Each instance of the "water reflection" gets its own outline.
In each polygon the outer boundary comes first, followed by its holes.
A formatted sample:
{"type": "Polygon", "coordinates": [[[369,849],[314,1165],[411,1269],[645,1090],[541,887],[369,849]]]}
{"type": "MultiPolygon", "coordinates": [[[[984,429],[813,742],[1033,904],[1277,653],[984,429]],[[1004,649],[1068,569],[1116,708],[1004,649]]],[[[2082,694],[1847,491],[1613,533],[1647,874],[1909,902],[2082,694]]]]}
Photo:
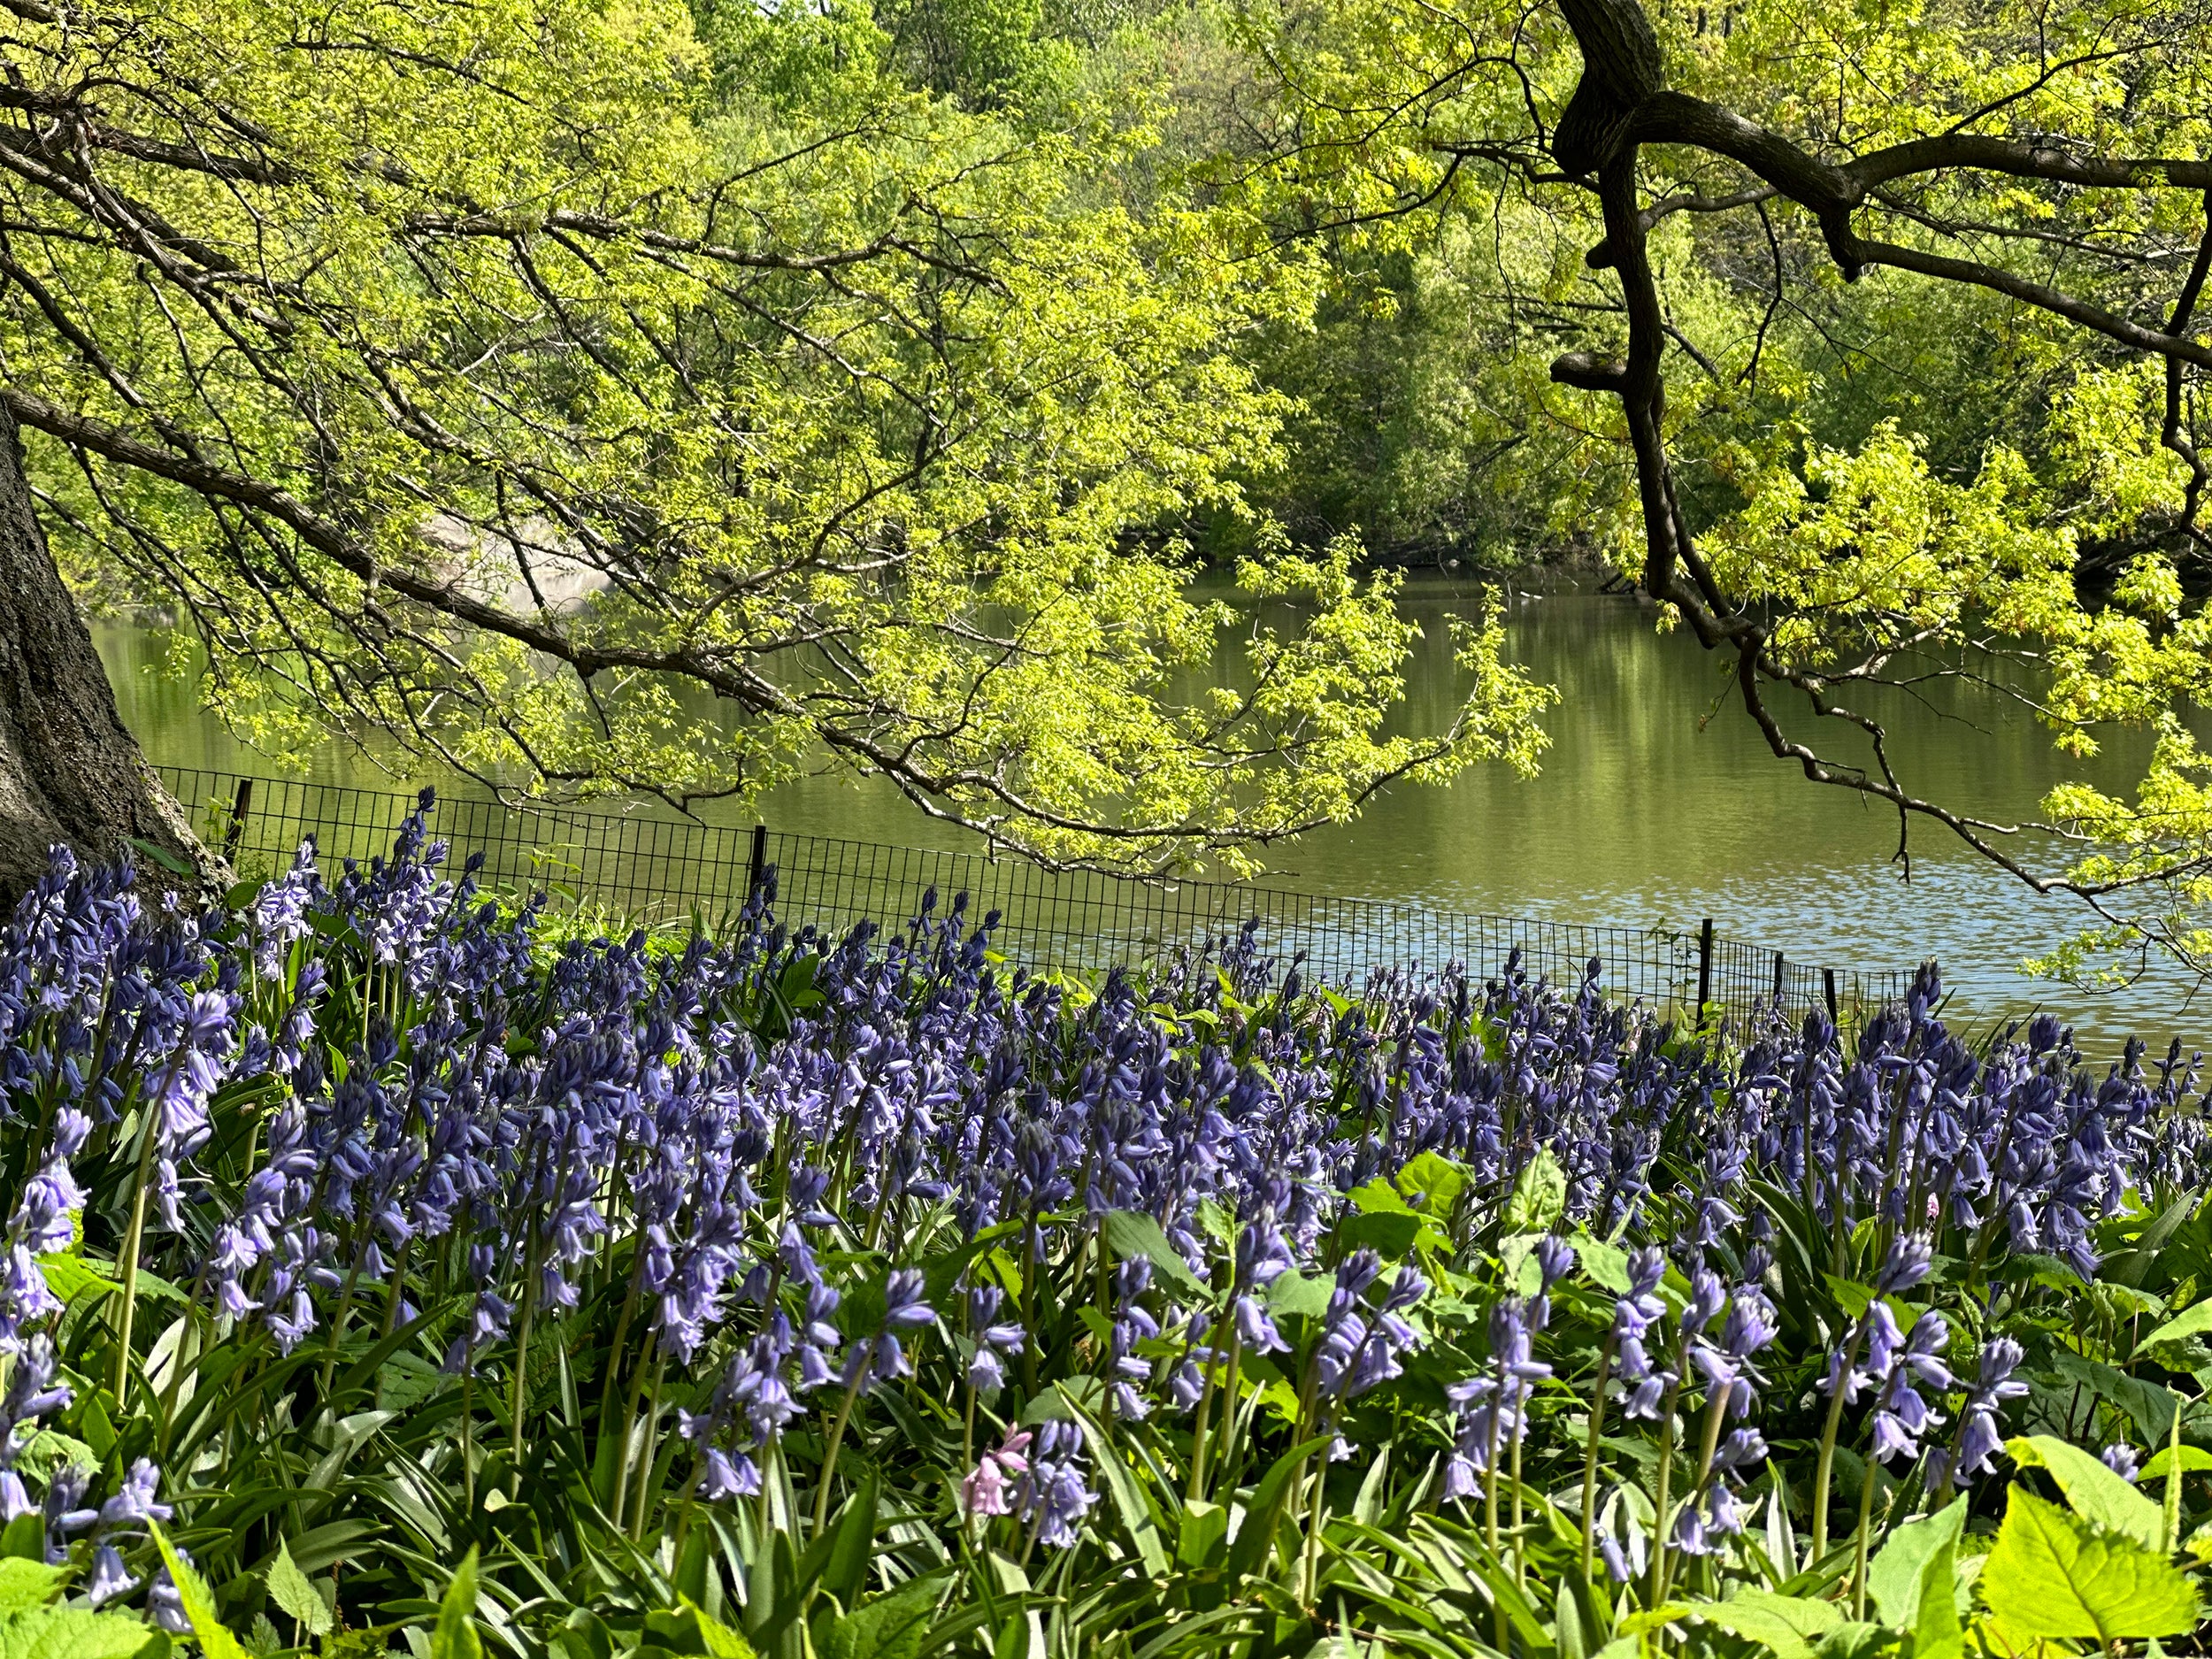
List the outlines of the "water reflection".
{"type": "MultiPolygon", "coordinates": [[[[1546,722],[1554,741],[1535,781],[1479,767],[1449,789],[1399,788],[1352,826],[1320,833],[1279,856],[1275,882],[1297,888],[1628,926],[1687,926],[1709,914],[1721,930],[1809,960],[1874,970],[1937,957],[1964,1014],[1984,1020],[2052,994],[2016,972],[2018,961],[2082,924],[2078,904],[2036,896],[1926,824],[1914,826],[1911,881],[1901,879],[1895,815],[1844,790],[1814,786],[1770,754],[1712,659],[1686,637],[1657,634],[1648,612],[1629,600],[1567,594],[1516,606],[1514,654],[1563,695],[1546,722]]],[[[1877,707],[1909,787],[1993,818],[2024,816],[2063,771],[2047,735],[2024,710],[1989,691],[1949,687],[1924,702],[1896,697],[1877,707]]],[[[98,631],[126,718],[158,762],[216,769],[270,770],[199,709],[191,684],[157,672],[166,643],[148,630],[111,626],[98,631]]],[[[925,818],[885,785],[826,776],[777,789],[762,808],[780,830],[958,849],[969,844],[960,833],[925,818]]],[[[2092,1050],[2108,1053],[2129,1030],[2196,1041],[2212,1025],[2170,976],[2094,999],[2057,994],[2092,1050]]],[[[1408,722],[1431,728],[1448,719],[1456,688],[1446,622],[1479,611],[1482,595],[1470,584],[1432,580],[1409,585],[1406,608],[1426,629],[1409,681],[1408,722]]],[[[314,759],[314,780],[395,787],[371,755],[331,746],[314,759]]],[[[2086,771],[2095,782],[2124,789],[2147,756],[2147,738],[2122,733],[2086,771]]],[[[1817,737],[1839,760],[1866,758],[1839,726],[1817,737]]]]}

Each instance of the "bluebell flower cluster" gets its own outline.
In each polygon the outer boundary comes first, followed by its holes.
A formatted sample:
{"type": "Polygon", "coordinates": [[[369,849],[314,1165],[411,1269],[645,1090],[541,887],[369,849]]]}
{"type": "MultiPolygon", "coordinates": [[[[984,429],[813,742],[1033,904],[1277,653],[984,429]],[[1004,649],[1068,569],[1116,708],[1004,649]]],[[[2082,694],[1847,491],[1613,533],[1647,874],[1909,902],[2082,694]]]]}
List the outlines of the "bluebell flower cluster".
{"type": "Polygon", "coordinates": [[[1962,1481],[1988,1470],[2019,1358],[1998,1340],[1962,1355],[1940,1313],[1901,1327],[1890,1303],[1925,1278],[1933,1253],[1977,1262],[2029,1248],[2093,1270],[2093,1217],[2207,1172],[2202,1120],[2177,1110],[2193,1069],[2127,1063],[2096,1079],[2047,1018],[1973,1049],[1944,1027],[1932,972],[1848,1040],[1819,1014],[1708,1042],[1601,996],[1597,964],[1575,986],[1408,971],[1335,995],[1262,954],[1255,930],[1161,972],[1078,985],[1006,967],[990,950],[994,921],[928,898],[901,931],[829,937],[776,922],[770,881],[719,940],[542,942],[535,906],[498,902],[429,835],[426,799],[389,856],[323,872],[311,847],[235,914],[142,911],[126,875],[56,860],[0,933],[0,1093],[27,1158],[0,1269],[0,1350],[18,1354],[56,1308],[40,1258],[116,1241],[75,1236],[88,1156],[145,1209],[148,1258],[202,1302],[220,1340],[334,1353],[405,1333],[462,1385],[527,1406],[532,1333],[601,1310],[617,1333],[597,1386],[622,1447],[684,1443],[683,1497],[719,1503],[759,1496],[773,1460],[925,1395],[968,1438],[946,1487],[965,1516],[1050,1549],[1076,1541],[1095,1500],[1087,1433],[1188,1432],[1240,1470],[1255,1433],[1333,1434],[1347,1455],[1377,1402],[1424,1399],[1445,1500],[1485,1498],[1568,1387],[1552,1333],[1584,1240],[1622,1240],[1625,1280],[1591,1302],[1610,1368],[1602,1408],[1633,1424],[1710,1424],[1658,1540],[1698,1555],[1740,1530],[1741,1487],[1767,1457],[1776,1194],[1811,1237],[1892,1240],[1863,1318],[1831,1332],[1827,1378],[1884,1458],[1936,1456],[1962,1481]],[[1540,1160],[1564,1198],[1502,1270],[1503,1207],[1540,1160]],[[1415,1178],[1450,1169],[1455,1198],[1415,1178]]]}

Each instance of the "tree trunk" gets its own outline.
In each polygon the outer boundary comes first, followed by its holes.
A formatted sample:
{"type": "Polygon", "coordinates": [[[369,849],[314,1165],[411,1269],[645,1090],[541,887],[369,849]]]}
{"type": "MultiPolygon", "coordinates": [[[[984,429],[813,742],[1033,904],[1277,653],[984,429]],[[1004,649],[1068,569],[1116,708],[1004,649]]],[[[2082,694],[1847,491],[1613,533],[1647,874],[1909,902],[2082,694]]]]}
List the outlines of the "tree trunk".
{"type": "Polygon", "coordinates": [[[77,605],[59,576],[34,509],[14,416],[0,403],[0,900],[10,903],[47,868],[50,847],[65,841],[87,861],[111,862],[129,856],[137,864],[142,892],[197,888],[213,864],[176,800],[168,793],[119,718],[106,673],[77,605]],[[182,877],[131,845],[134,840],[157,848],[193,872],[182,877]]]}

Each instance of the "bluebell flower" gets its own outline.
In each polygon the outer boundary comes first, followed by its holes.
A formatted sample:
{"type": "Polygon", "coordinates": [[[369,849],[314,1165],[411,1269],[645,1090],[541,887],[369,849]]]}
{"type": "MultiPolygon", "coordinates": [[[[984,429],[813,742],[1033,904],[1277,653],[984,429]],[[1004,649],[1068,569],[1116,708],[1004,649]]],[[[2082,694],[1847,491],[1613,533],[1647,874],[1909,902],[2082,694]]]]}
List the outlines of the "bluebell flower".
{"type": "Polygon", "coordinates": [[[1049,1419],[1040,1426],[1027,1452],[1027,1468],[1023,1474],[1015,1507],[1016,1515],[1042,1545],[1057,1548],[1071,1548],[1079,1541],[1080,1525],[1098,1495],[1087,1484],[1082,1432],[1075,1424],[1049,1419]]]}

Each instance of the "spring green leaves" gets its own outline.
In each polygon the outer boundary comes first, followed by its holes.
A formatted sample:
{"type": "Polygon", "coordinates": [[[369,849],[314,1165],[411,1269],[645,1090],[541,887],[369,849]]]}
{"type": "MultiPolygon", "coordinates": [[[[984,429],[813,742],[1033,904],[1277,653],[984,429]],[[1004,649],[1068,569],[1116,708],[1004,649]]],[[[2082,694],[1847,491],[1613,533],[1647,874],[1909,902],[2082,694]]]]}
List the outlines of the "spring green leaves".
{"type": "Polygon", "coordinates": [[[333,1628],[333,1614],[320,1592],[295,1563],[285,1542],[280,1540],[276,1555],[266,1576],[269,1598],[308,1635],[321,1636],[333,1628]]]}
{"type": "Polygon", "coordinates": [[[206,1659],[249,1659],[248,1652],[221,1621],[210,1587],[196,1570],[186,1561],[157,1521],[149,1523],[166,1571],[176,1588],[187,1618],[206,1659]]]}
{"type": "Polygon", "coordinates": [[[1694,1617],[1765,1647],[1780,1659],[1810,1659],[1813,1644],[1845,1623],[1842,1612],[1834,1602],[1752,1590],[1724,1601],[1696,1607],[1694,1617]]]}
{"type": "Polygon", "coordinates": [[[88,587],[191,596],[222,616],[209,696],[265,745],[298,749],[365,724],[465,766],[595,788],[755,793],[827,761],[881,774],[1016,843],[1142,868],[1348,818],[1385,781],[1445,779],[1479,759],[1532,765],[1546,694],[1509,662],[1495,619],[1468,625],[1457,643],[1467,693],[1418,733],[1392,726],[1416,630],[1342,546],[1317,552],[1248,534],[1234,602],[1192,594],[1185,523],[1246,520],[1240,480],[1281,463],[1284,403],[1235,357],[1233,342],[1309,297],[1296,260],[1243,257],[1244,220],[1162,186],[1139,214],[1095,185],[1140,134],[1089,118],[1046,133],[918,94],[858,60],[787,50],[818,20],[780,7],[702,41],[680,0],[400,9],[347,0],[319,22],[346,50],[303,50],[290,12],[273,0],[107,0],[10,22],[4,62],[27,96],[104,136],[85,154],[196,250],[154,265],[83,197],[15,180],[26,280],[61,298],[50,311],[0,284],[0,343],[11,387],[35,397],[28,469],[52,502],[57,555],[88,587]],[[219,191],[150,156],[192,156],[205,133],[252,134],[219,191]],[[245,248],[263,298],[242,312],[209,301],[245,248]],[[1240,653],[1241,689],[1204,684],[1217,652],[1240,653]],[[812,92],[780,79],[803,60],[812,92]]]}
{"type": "Polygon", "coordinates": [[[478,1555],[472,1547],[459,1566],[442,1601],[431,1640],[431,1659],[481,1659],[481,1644],[473,1622],[478,1592],[478,1555]]]}
{"type": "Polygon", "coordinates": [[[73,1608],[15,1609],[0,1616],[0,1659],[134,1659],[142,1654],[151,1659],[168,1647],[167,1639],[134,1616],[98,1613],[73,1608]]]}
{"type": "Polygon", "coordinates": [[[1998,1635],[2017,1648],[2042,1638],[2093,1639],[2101,1642],[2182,1634],[2195,1629],[2200,1613],[2195,1586],[2168,1561],[2128,1535],[2105,1530],[2079,1515],[2068,1513],[2016,1486],[2011,1489],[1998,1540],[1980,1577],[1979,1590],[1998,1635]]]}

